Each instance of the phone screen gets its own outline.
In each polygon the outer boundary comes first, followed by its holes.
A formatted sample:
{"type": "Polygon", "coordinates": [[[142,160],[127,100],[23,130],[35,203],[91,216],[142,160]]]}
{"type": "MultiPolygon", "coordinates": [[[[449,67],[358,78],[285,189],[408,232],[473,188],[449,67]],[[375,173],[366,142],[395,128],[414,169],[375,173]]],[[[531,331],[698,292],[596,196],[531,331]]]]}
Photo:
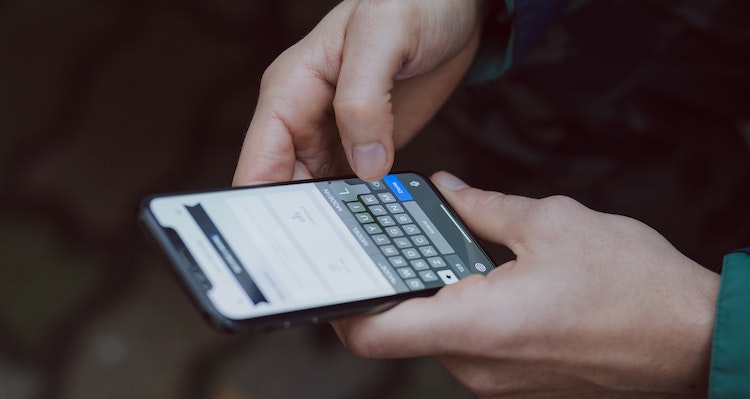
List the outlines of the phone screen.
{"type": "Polygon", "coordinates": [[[220,316],[231,320],[244,320],[379,298],[390,299],[452,284],[473,273],[486,274],[493,266],[491,261],[426,178],[415,173],[390,174],[380,181],[366,182],[356,178],[299,182],[197,193],[157,196],[145,201],[144,210],[151,222],[146,224],[153,230],[161,230],[161,242],[184,277],[193,280],[188,285],[195,295],[205,298],[220,316]]]}

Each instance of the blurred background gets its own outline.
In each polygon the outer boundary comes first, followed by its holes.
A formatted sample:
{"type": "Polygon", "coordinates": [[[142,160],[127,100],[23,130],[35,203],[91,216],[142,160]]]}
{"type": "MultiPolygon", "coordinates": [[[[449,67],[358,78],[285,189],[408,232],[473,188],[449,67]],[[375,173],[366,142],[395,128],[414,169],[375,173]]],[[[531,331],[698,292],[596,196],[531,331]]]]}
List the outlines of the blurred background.
{"type": "MultiPolygon", "coordinates": [[[[279,53],[302,37],[337,2],[332,0],[227,1],[0,0],[0,398],[472,398],[431,359],[371,360],[357,358],[343,349],[327,325],[231,337],[212,330],[200,317],[167,270],[166,264],[137,228],[135,214],[139,199],[150,193],[228,186],[264,69],[279,53]]],[[[593,209],[636,217],[660,231],[681,251],[710,269],[719,270],[722,254],[750,244],[750,4],[745,1],[600,1],[581,7],[552,28],[544,42],[522,65],[501,80],[461,87],[426,131],[397,155],[397,169],[414,169],[427,174],[444,168],[480,187],[536,197],[567,193],[593,209]]],[[[489,247],[498,262],[510,256],[501,247],[489,247]]]]}

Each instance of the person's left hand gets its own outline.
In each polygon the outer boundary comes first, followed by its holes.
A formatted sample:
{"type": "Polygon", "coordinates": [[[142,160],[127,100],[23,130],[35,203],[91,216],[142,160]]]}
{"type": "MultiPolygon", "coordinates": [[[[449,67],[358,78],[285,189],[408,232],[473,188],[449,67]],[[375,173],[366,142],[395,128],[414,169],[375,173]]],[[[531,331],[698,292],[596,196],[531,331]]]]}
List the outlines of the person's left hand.
{"type": "Polygon", "coordinates": [[[363,179],[371,181],[381,179],[390,169],[394,160],[394,151],[405,144],[434,116],[468,69],[478,45],[480,19],[479,0],[344,0],[337,6],[303,39],[280,55],[266,70],[262,79],[257,106],[248,130],[232,183],[236,185],[326,176],[353,172],[363,179]]]}

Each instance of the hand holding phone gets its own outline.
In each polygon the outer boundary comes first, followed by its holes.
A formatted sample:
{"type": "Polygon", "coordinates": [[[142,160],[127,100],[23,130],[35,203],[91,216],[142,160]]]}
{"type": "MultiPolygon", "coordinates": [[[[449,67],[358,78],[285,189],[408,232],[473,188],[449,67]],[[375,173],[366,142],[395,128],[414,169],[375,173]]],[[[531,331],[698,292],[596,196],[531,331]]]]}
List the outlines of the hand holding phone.
{"type": "Polygon", "coordinates": [[[140,214],[141,220],[167,255],[187,291],[211,321],[222,329],[236,331],[284,327],[303,322],[317,322],[380,308],[411,297],[431,295],[440,288],[475,273],[486,274],[493,268],[493,263],[426,177],[413,173],[398,173],[375,182],[366,182],[356,178],[302,181],[192,193],[153,196],[143,201],[140,214]]]}
{"type": "Polygon", "coordinates": [[[516,256],[487,276],[448,287],[433,297],[408,301],[379,314],[346,318],[333,323],[342,342],[356,354],[369,357],[390,358],[433,356],[462,384],[479,397],[504,397],[508,396],[551,397],[570,395],[577,397],[706,397],[719,276],[684,256],[659,233],[634,219],[594,211],[569,198],[558,196],[536,199],[474,189],[447,173],[437,173],[432,179],[476,234],[491,242],[506,245],[516,256]]]}

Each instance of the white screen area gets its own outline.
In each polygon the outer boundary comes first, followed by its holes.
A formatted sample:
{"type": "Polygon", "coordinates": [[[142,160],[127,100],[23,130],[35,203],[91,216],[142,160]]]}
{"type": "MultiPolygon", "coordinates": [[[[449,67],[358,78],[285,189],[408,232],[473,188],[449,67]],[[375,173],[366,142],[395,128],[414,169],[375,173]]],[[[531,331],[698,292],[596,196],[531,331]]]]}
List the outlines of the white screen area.
{"type": "Polygon", "coordinates": [[[151,202],[151,210],[161,226],[174,228],[203,271],[212,286],[207,295],[221,314],[232,319],[241,319],[306,308],[389,295],[396,292],[320,192],[312,182],[298,185],[271,187],[157,198],[151,202]],[[240,263],[226,262],[226,254],[216,248],[186,208],[198,204],[203,209],[240,263]],[[245,281],[252,280],[266,301],[254,301],[240,282],[237,272],[240,267],[246,272],[245,281]]]}

